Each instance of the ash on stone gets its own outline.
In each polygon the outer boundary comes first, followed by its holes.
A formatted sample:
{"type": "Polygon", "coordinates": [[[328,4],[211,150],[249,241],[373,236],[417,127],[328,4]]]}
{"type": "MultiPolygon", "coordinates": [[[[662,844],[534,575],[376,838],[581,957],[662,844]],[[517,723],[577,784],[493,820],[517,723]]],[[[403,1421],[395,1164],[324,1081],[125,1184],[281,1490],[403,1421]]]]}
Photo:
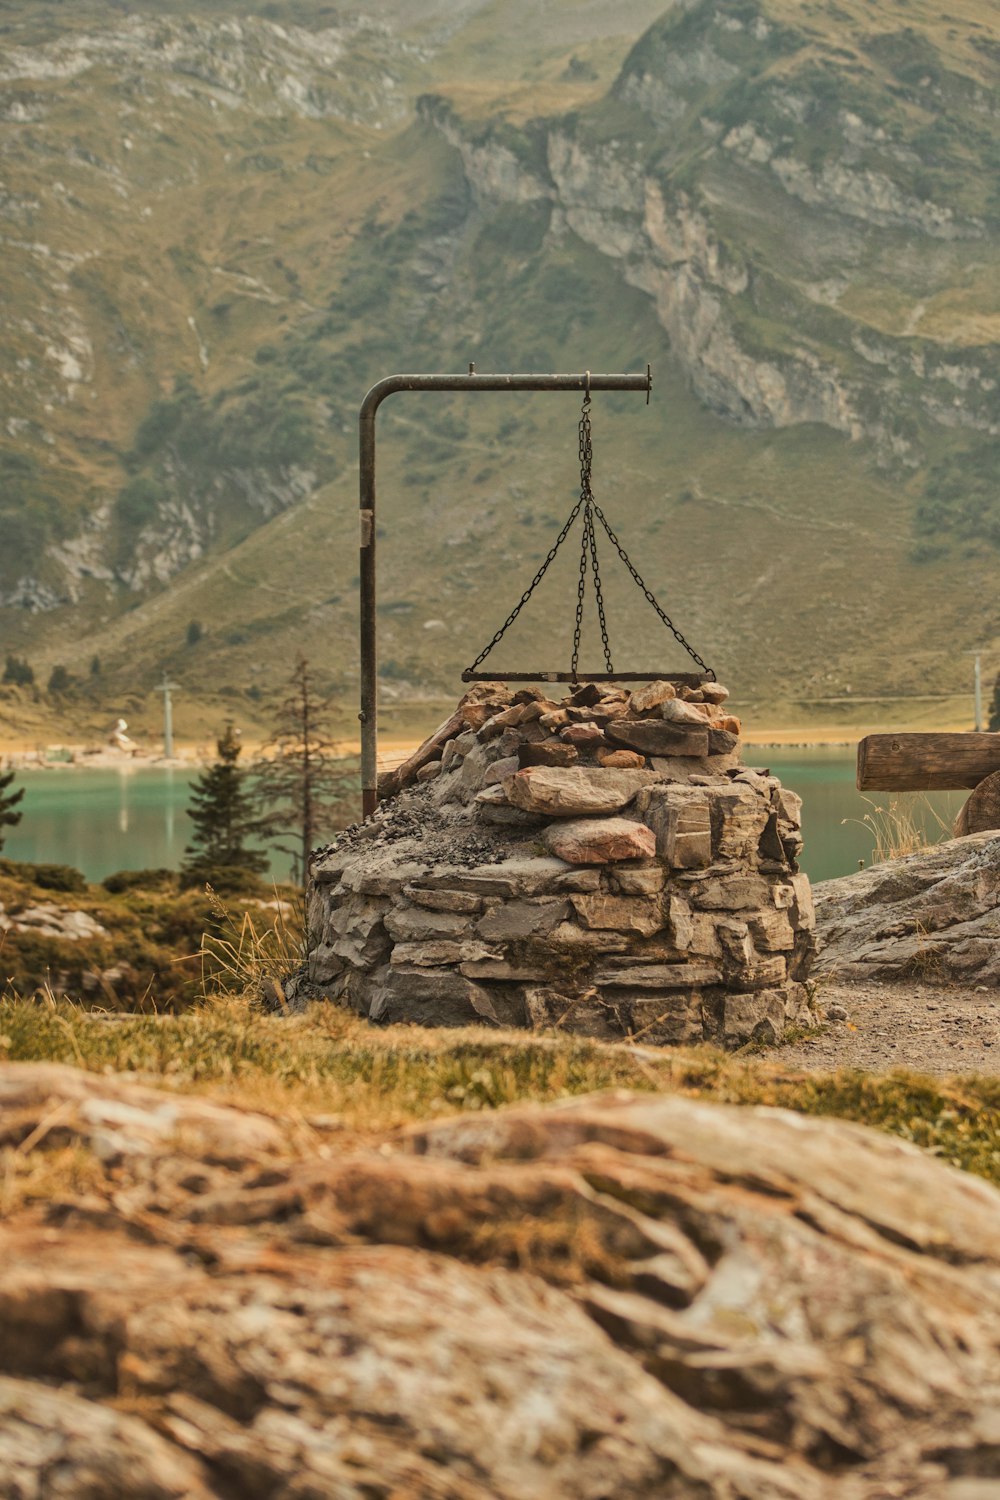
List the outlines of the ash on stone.
{"type": "Polygon", "coordinates": [[[308,909],[308,963],[296,995],[327,996],[383,1023],[551,1025],[662,1044],[710,1040],[732,1047],[753,1040],[778,1040],[788,1024],[814,1019],[805,985],[816,947],[809,881],[799,870],[801,800],[766,771],[741,766],[738,720],[726,710],[727,690],[715,683],[696,690],[661,680],[630,693],[617,685],[583,684],[558,703],[538,690],[479,683],[404,765],[380,779],[381,804],[373,818],[348,830],[313,858],[308,909]]]}

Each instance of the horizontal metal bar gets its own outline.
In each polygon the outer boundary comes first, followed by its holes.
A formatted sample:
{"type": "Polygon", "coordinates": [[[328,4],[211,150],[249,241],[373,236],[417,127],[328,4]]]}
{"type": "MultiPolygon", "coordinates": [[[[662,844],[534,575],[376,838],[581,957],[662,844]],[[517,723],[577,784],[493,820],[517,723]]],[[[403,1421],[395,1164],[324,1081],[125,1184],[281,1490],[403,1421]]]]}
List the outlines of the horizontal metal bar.
{"type": "Polygon", "coordinates": [[[485,681],[522,682],[596,683],[622,681],[666,681],[683,686],[696,687],[712,680],[707,674],[692,673],[632,672],[591,673],[582,671],[576,674],[567,671],[475,672],[466,670],[460,675],[463,682],[485,681]]]}
{"type": "Polygon", "coordinates": [[[371,387],[364,398],[359,415],[362,422],[390,394],[406,391],[586,391],[637,391],[649,394],[652,388],[652,377],[648,366],[645,372],[632,374],[578,373],[540,374],[536,373],[398,374],[386,377],[371,387]]]}

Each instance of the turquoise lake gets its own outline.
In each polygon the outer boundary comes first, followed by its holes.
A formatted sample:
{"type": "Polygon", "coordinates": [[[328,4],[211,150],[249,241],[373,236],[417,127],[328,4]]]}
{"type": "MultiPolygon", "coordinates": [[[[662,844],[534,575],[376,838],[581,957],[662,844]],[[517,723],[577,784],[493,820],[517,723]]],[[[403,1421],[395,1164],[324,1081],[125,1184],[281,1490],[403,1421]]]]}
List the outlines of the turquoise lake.
{"type": "MultiPolygon", "coordinates": [[[[186,812],[191,773],[181,770],[68,770],[56,768],[22,773],[18,783],[25,787],[22,822],[7,834],[3,855],[14,860],[66,863],[79,869],[93,882],[121,869],[179,867],[191,828],[186,812]]],[[[854,789],[854,755],[841,747],[800,750],[746,749],[747,764],[768,767],[802,797],[805,846],[801,865],[815,882],[857,870],[860,859],[870,864],[874,837],[862,821],[872,806],[854,789]]],[[[896,799],[911,802],[933,838],[943,836],[938,819],[949,828],[966,794],[947,793],[896,799]]],[[[285,856],[277,856],[271,872],[281,879],[288,875],[285,856]]],[[[888,803],[887,794],[872,794],[872,802],[888,803]]]]}

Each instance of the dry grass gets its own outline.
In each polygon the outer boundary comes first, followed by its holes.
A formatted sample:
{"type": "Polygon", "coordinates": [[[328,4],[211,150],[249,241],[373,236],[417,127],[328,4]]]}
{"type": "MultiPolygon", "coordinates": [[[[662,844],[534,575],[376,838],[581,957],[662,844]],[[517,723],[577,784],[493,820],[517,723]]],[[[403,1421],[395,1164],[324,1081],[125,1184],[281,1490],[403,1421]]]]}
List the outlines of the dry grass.
{"type": "Polygon", "coordinates": [[[867,797],[861,799],[868,804],[869,810],[860,820],[842,820],[858,822],[870,831],[873,841],[871,864],[878,864],[922,851],[942,837],[950,837],[950,830],[925,795],[892,797],[886,807],[867,797]],[[929,837],[929,831],[937,827],[937,838],[929,837]]]}
{"type": "Polygon", "coordinates": [[[296,969],[304,952],[305,911],[301,900],[295,905],[274,886],[272,901],[253,909],[244,908],[234,912],[210,885],[206,889],[213,927],[202,934],[200,947],[202,999],[225,998],[236,992],[285,1005],[282,980],[296,969]],[[267,913],[274,914],[268,922],[267,913]]]}
{"type": "Polygon", "coordinates": [[[266,1016],[237,1000],[216,1000],[179,1016],[101,1015],[61,1002],[0,998],[0,1050],[10,1060],[53,1060],[99,1072],[132,1073],[160,1086],[212,1095],[278,1117],[306,1142],[316,1131],[376,1132],[429,1118],[529,1101],[548,1102],[607,1089],[672,1092],[737,1104],[762,1104],[861,1121],[912,1141],[959,1166],[1000,1182],[1000,1079],[931,1079],[903,1071],[881,1076],[849,1071],[825,1074],[788,1071],[779,1059],[727,1055],[711,1048],[661,1050],[624,1043],[611,1045],[574,1037],[473,1028],[443,1031],[401,1026],[383,1031],[333,1005],[317,1005],[302,1017],[266,1016]]]}

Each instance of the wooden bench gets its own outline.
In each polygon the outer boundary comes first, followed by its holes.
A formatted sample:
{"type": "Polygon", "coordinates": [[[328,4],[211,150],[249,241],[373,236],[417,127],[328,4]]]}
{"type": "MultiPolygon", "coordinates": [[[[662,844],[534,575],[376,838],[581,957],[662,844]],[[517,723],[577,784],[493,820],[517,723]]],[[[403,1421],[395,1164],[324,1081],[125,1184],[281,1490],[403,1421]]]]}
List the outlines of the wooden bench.
{"type": "Polygon", "coordinates": [[[975,732],[870,734],[858,743],[857,780],[858,790],[917,791],[972,789],[972,793],[958,815],[954,827],[955,836],[1000,828],[1000,733],[975,732]]]}

